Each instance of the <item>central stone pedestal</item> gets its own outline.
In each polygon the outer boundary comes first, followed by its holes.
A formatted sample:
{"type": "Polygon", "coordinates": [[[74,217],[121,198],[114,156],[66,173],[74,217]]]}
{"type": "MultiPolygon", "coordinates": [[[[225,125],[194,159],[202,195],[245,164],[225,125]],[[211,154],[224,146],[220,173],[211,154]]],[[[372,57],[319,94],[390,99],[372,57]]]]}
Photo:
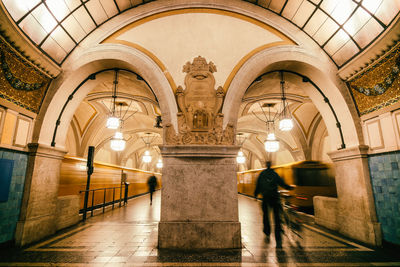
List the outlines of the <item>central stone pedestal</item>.
{"type": "Polygon", "coordinates": [[[189,250],[194,249],[214,249],[241,248],[241,230],[238,218],[238,207],[236,165],[236,156],[240,146],[225,146],[219,145],[215,146],[201,145],[177,146],[160,146],[164,164],[163,171],[161,197],[161,214],[158,235],[158,242],[159,248],[168,248],[189,250]]]}

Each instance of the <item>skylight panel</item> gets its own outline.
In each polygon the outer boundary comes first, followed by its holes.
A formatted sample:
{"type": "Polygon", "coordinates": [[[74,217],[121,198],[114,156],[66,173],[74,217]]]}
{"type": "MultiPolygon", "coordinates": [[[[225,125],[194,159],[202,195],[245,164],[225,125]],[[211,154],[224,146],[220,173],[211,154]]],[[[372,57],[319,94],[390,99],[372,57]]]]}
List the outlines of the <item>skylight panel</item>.
{"type": "Polygon", "coordinates": [[[315,9],[316,8],[314,5],[307,1],[303,1],[303,2],[301,5],[293,18],[293,22],[300,27],[304,27],[303,26],[309,18],[315,9]]]}
{"type": "Polygon", "coordinates": [[[118,13],[118,10],[113,0],[100,0],[100,2],[107,15],[109,18],[112,17],[118,13]]]}
{"type": "Polygon", "coordinates": [[[305,31],[311,36],[313,36],[316,32],[327,19],[328,17],[325,13],[318,9],[307,23],[304,28],[305,31]]]}
{"type": "Polygon", "coordinates": [[[32,14],[35,18],[41,25],[46,32],[49,33],[57,26],[57,22],[49,11],[45,6],[46,5],[42,4],[32,11],[32,14]]]}
{"type": "Polygon", "coordinates": [[[363,0],[362,2],[362,6],[367,9],[367,10],[373,14],[374,14],[380,5],[382,1],[383,0],[363,0]]]}
{"type": "Polygon", "coordinates": [[[63,21],[62,26],[65,28],[75,41],[76,42],[80,42],[86,35],[86,33],[78,22],[73,15],[72,15],[68,17],[63,21]]]}
{"type": "Polygon", "coordinates": [[[332,58],[338,65],[342,65],[347,61],[353,56],[357,54],[360,51],[353,41],[349,40],[346,44],[339,49],[332,57],[332,58]]]}
{"type": "Polygon", "coordinates": [[[341,25],[347,20],[354,10],[356,8],[356,4],[350,0],[340,0],[342,1],[338,1],[338,3],[335,8],[331,14],[332,18],[341,25]]]}
{"type": "Polygon", "coordinates": [[[288,1],[282,13],[282,17],[283,16],[291,20],[296,13],[298,9],[303,1],[304,0],[288,0],[288,1]]]}
{"type": "Polygon", "coordinates": [[[323,0],[323,1],[320,6],[320,8],[329,14],[331,14],[335,8],[339,3],[341,1],[335,0],[323,0]]]}
{"type": "Polygon", "coordinates": [[[50,37],[46,39],[41,48],[53,58],[56,62],[61,63],[64,58],[66,57],[67,53],[61,47],[53,38],[50,37]]]}
{"type": "Polygon", "coordinates": [[[19,20],[34,7],[41,1],[39,0],[3,0],[3,3],[14,20],[17,21],[19,20]]]}
{"type": "Polygon", "coordinates": [[[56,18],[59,22],[60,21],[66,17],[70,12],[70,11],[67,6],[63,0],[47,0],[46,2],[47,6],[52,13],[56,18]]]}
{"type": "Polygon", "coordinates": [[[259,0],[258,3],[258,5],[263,6],[261,7],[267,8],[271,1],[272,0],[259,0]]]}
{"type": "Polygon", "coordinates": [[[375,16],[379,19],[386,25],[388,25],[396,16],[400,10],[400,1],[398,0],[383,0],[381,4],[378,8],[375,14],[375,16]]]}
{"type": "MultiPolygon", "coordinates": [[[[64,1],[68,7],[70,11],[71,10],[72,11],[81,5],[83,3],[79,0],[64,0],[64,1]]],[[[85,2],[84,0],[83,2],[85,2]]]]}
{"type": "Polygon", "coordinates": [[[32,15],[28,15],[19,25],[24,32],[32,39],[32,41],[39,45],[46,36],[47,34],[43,27],[42,26],[32,15]]]}
{"type": "Polygon", "coordinates": [[[319,29],[313,37],[320,45],[323,45],[334,33],[339,27],[332,19],[328,18],[324,23],[319,29]]]}
{"type": "Polygon", "coordinates": [[[118,6],[121,11],[125,10],[131,7],[131,2],[128,0],[116,0],[116,2],[118,6]]]}
{"type": "Polygon", "coordinates": [[[86,33],[87,34],[91,32],[96,26],[84,7],[80,7],[80,8],[76,10],[73,14],[73,15],[75,18],[80,24],[83,29],[86,33]]]}
{"type": "Polygon", "coordinates": [[[272,0],[268,8],[273,11],[277,13],[280,13],[284,5],[285,1],[277,0],[272,0]]]}
{"type": "Polygon", "coordinates": [[[360,31],[355,35],[354,36],[355,41],[359,44],[359,46],[363,48],[367,45],[372,41],[373,41],[375,37],[379,35],[384,29],[376,20],[372,19],[370,19],[360,31]]]}
{"type": "Polygon", "coordinates": [[[107,21],[108,17],[99,1],[100,0],[91,0],[85,4],[91,15],[95,21],[97,25],[102,24],[106,19],[107,21]]]}
{"type": "Polygon", "coordinates": [[[349,41],[350,37],[345,31],[341,30],[340,30],[332,37],[324,48],[330,56],[331,55],[332,55],[341,47],[348,41],[349,41]]]}
{"type": "Polygon", "coordinates": [[[68,53],[75,47],[75,43],[74,42],[66,33],[60,26],[56,28],[51,35],[52,38],[68,53]]]}
{"type": "Polygon", "coordinates": [[[372,16],[368,13],[362,8],[358,8],[351,18],[345,23],[343,27],[349,34],[353,36],[354,35],[360,30],[371,17],[372,16]]]}

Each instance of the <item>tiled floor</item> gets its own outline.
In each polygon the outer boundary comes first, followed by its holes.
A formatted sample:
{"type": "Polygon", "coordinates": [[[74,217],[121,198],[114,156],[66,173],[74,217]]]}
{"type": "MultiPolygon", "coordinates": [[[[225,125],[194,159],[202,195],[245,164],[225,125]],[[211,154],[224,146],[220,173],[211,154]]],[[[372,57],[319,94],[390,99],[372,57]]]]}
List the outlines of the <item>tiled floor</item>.
{"type": "Polygon", "coordinates": [[[301,239],[291,233],[283,236],[282,248],[277,248],[273,237],[267,242],[262,232],[262,223],[260,203],[252,199],[239,195],[239,206],[243,248],[234,250],[218,250],[187,252],[157,249],[157,224],[160,212],[160,193],[157,192],[152,206],[149,205],[149,199],[147,195],[130,200],[128,206],[115,209],[88,219],[87,221],[54,236],[42,242],[23,249],[3,249],[0,253],[0,266],[364,266],[400,266],[400,256],[392,251],[379,249],[375,250],[327,232],[310,223],[304,226],[301,239]]]}

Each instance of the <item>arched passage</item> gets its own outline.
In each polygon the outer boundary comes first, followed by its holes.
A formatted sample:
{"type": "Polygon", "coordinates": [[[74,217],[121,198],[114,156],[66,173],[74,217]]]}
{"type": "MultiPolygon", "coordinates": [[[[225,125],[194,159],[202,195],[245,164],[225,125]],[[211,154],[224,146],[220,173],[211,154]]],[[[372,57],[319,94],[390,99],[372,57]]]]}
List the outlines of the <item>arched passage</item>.
{"type": "MultiPolygon", "coordinates": [[[[223,108],[224,118],[224,126],[228,123],[235,123],[237,120],[237,111],[234,107],[240,104],[242,98],[246,90],[257,77],[263,74],[279,70],[297,73],[310,79],[313,83],[319,87],[324,94],[329,100],[340,122],[344,134],[343,138],[347,147],[363,144],[363,138],[361,134],[361,127],[356,123],[358,119],[356,118],[357,112],[345,85],[340,82],[337,78],[330,74],[333,68],[312,55],[299,48],[287,47],[275,48],[265,50],[255,55],[246,62],[238,72],[231,84],[227,93],[223,108]]],[[[321,114],[327,125],[333,148],[341,148],[342,140],[336,124],[336,120],[332,112],[322,96],[315,87],[304,87],[306,92],[321,114]]]]}
{"type": "Polygon", "coordinates": [[[163,119],[167,122],[175,123],[177,109],[174,96],[170,87],[165,77],[154,62],[145,55],[135,49],[126,47],[121,45],[103,45],[90,49],[80,57],[79,61],[75,62],[72,70],[67,72],[61,77],[53,83],[50,94],[47,98],[49,103],[45,102],[45,106],[39,115],[43,116],[43,120],[41,124],[35,126],[35,135],[39,144],[51,145],[54,134],[54,127],[57,122],[59,114],[63,113],[57,130],[57,134],[54,142],[57,147],[63,148],[70,121],[78,105],[83,99],[92,89],[95,84],[94,80],[88,79],[90,75],[105,69],[116,68],[123,68],[137,73],[146,80],[154,92],[159,102],[160,108],[163,115],[163,119]],[[74,91],[83,80],[87,80],[86,86],[74,93],[72,98],[66,106],[63,112],[61,112],[66,100],[74,91]]]}
{"type": "Polygon", "coordinates": [[[377,220],[366,158],[366,150],[356,109],[344,84],[333,75],[332,68],[329,64],[323,63],[314,56],[299,48],[287,47],[266,49],[255,55],[244,64],[233,80],[227,94],[223,108],[225,126],[229,123],[235,124],[238,118],[238,112],[235,107],[239,106],[246,90],[256,78],[263,74],[278,71],[285,71],[300,76],[299,83],[305,84],[303,89],[316,107],[325,123],[331,142],[331,151],[329,155],[334,163],[338,198],[332,199],[335,204],[328,208],[325,204],[328,198],[320,198],[314,199],[314,206],[320,207],[322,213],[316,215],[318,222],[330,221],[340,222],[331,228],[354,238],[370,244],[379,244],[381,240],[380,227],[377,220]],[[311,82],[311,86],[305,85],[311,82]]]}

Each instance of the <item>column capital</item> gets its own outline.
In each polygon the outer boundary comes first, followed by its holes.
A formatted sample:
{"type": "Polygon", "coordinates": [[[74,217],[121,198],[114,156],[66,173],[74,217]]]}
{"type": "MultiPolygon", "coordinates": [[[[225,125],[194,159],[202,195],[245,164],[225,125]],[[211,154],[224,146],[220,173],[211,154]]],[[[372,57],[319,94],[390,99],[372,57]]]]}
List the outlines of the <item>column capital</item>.
{"type": "Polygon", "coordinates": [[[64,149],[55,148],[50,146],[37,143],[29,143],[28,146],[29,155],[32,156],[37,156],[49,158],[58,159],[62,160],[67,152],[68,151],[62,150],[64,149]]]}
{"type": "Polygon", "coordinates": [[[365,145],[358,145],[360,146],[356,146],[348,148],[330,152],[328,152],[328,154],[332,160],[334,162],[359,158],[367,158],[368,154],[369,146],[365,145]]]}

